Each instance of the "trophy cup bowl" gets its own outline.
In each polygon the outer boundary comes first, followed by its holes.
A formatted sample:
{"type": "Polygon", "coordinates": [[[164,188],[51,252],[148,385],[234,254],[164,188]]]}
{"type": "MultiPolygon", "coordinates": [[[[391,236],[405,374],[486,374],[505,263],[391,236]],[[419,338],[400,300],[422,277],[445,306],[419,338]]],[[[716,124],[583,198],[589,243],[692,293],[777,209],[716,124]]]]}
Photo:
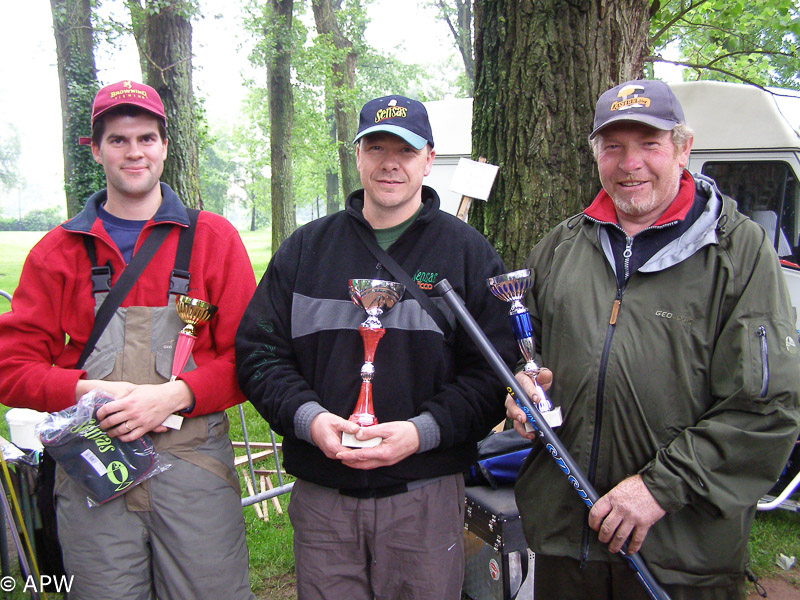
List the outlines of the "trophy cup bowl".
{"type": "MultiPolygon", "coordinates": [[[[367,318],[358,328],[363,341],[365,361],[360,370],[362,381],[359,396],[354,410],[348,420],[356,423],[361,427],[367,427],[378,423],[374,413],[372,394],[372,380],[376,371],[373,363],[376,348],[385,331],[378,317],[393,307],[403,295],[406,286],[392,281],[373,279],[350,279],[349,284],[349,291],[352,301],[367,312],[367,318]]],[[[357,440],[354,434],[342,433],[342,445],[349,447],[370,447],[378,445],[382,439],[378,437],[363,441],[357,440]]]]}
{"type": "Polygon", "coordinates": [[[387,311],[393,307],[405,291],[405,286],[392,281],[372,279],[350,279],[349,284],[349,290],[352,301],[366,311],[368,318],[361,326],[373,328],[381,328],[382,326],[378,318],[382,313],[387,311]]]}
{"type": "Polygon", "coordinates": [[[523,269],[487,279],[487,284],[492,294],[504,301],[511,303],[513,308],[518,310],[517,303],[524,311],[524,305],[520,302],[532,284],[532,279],[530,269],[523,269]]]}
{"type": "Polygon", "coordinates": [[[182,331],[190,335],[195,336],[194,327],[210,320],[218,310],[217,307],[207,302],[184,295],[180,295],[176,301],[176,309],[178,314],[182,321],[186,324],[182,331]]]}
{"type": "Polygon", "coordinates": [[[176,309],[179,316],[185,324],[178,336],[173,360],[171,381],[175,380],[185,367],[196,339],[195,328],[209,321],[217,311],[217,307],[205,301],[189,297],[181,294],[176,301],[176,309]]]}
{"type": "MultiPolygon", "coordinates": [[[[492,294],[498,298],[510,304],[509,313],[512,329],[518,342],[520,350],[526,362],[522,370],[531,378],[534,385],[536,394],[538,398],[537,406],[542,416],[552,428],[558,427],[563,421],[560,407],[554,407],[537,381],[539,368],[534,359],[535,353],[535,344],[530,316],[522,301],[533,281],[530,269],[523,269],[487,279],[487,285],[492,294]]],[[[534,430],[527,421],[525,425],[528,431],[534,430]]]]}

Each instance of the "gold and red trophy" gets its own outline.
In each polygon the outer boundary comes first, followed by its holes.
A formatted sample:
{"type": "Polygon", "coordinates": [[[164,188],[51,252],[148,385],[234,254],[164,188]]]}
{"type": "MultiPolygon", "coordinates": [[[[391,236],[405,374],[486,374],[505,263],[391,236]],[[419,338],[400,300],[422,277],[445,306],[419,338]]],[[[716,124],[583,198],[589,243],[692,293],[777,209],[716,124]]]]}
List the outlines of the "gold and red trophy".
{"type": "MultiPolygon", "coordinates": [[[[349,284],[350,296],[354,303],[365,310],[369,317],[358,328],[363,341],[365,361],[361,368],[362,383],[356,406],[348,420],[356,423],[361,427],[368,427],[378,423],[374,411],[372,393],[372,381],[375,371],[373,361],[378,344],[385,332],[378,317],[396,304],[405,291],[405,285],[390,281],[373,279],[350,279],[349,284]]],[[[363,441],[357,440],[354,434],[342,433],[342,445],[349,447],[370,447],[378,445],[383,439],[378,437],[363,441]]]]}
{"type": "MultiPolygon", "coordinates": [[[[185,324],[178,334],[173,361],[170,381],[175,381],[178,375],[182,373],[188,361],[197,338],[195,328],[209,321],[217,311],[217,307],[207,302],[184,295],[179,295],[176,301],[176,309],[179,316],[185,324]]],[[[170,428],[179,429],[182,422],[182,416],[172,414],[162,424],[170,428]]]]}
{"type": "Polygon", "coordinates": [[[176,309],[179,316],[185,324],[178,335],[173,362],[170,381],[174,381],[185,367],[197,337],[194,328],[209,321],[217,311],[217,307],[207,302],[180,294],[176,301],[176,309]]]}

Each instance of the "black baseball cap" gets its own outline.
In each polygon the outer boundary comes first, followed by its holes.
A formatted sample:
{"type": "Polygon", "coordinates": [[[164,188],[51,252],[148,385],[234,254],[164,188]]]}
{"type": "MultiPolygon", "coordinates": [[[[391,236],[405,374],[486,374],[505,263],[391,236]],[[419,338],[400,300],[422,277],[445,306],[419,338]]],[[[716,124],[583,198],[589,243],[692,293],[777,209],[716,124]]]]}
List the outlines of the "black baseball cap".
{"type": "Polygon", "coordinates": [[[677,124],[685,122],[683,110],[677,98],[666,83],[656,80],[632,80],[621,84],[603,93],[597,102],[594,120],[594,128],[588,139],[592,139],[605,127],[616,122],[627,121],[639,122],[661,130],[672,130],[677,124]]]}
{"type": "Polygon", "coordinates": [[[424,148],[426,144],[434,145],[432,133],[427,111],[421,102],[397,95],[392,95],[371,100],[364,105],[360,113],[358,130],[353,142],[357,142],[363,136],[378,132],[386,132],[400,137],[418,150],[424,148]]]}

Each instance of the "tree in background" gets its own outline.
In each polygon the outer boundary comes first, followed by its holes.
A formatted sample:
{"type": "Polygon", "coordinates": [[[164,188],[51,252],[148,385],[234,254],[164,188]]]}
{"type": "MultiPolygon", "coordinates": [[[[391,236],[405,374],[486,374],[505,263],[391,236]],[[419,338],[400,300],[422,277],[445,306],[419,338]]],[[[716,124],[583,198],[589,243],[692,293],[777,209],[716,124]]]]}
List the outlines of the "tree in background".
{"type": "Polygon", "coordinates": [[[272,248],[276,249],[296,229],[295,204],[293,182],[291,142],[294,120],[294,97],[291,79],[292,56],[294,48],[293,23],[293,0],[268,0],[267,7],[272,14],[272,21],[268,37],[272,39],[273,51],[270,55],[268,65],[269,112],[270,120],[273,125],[270,130],[272,223],[272,248]]]}
{"type": "Polygon", "coordinates": [[[188,207],[203,208],[200,183],[199,164],[200,150],[197,127],[198,110],[196,105],[192,81],[192,33],[191,18],[198,14],[197,0],[146,0],[144,4],[139,0],[126,0],[131,13],[133,33],[135,37],[146,83],[156,89],[164,104],[168,127],[169,149],[162,180],[170,186],[188,207]]]}
{"type": "Polygon", "coordinates": [[[520,266],[532,246],[559,221],[586,208],[600,187],[588,140],[595,101],[602,92],[619,82],[652,74],[653,61],[688,66],[687,78],[717,79],[798,88],[800,18],[793,0],[775,0],[767,12],[741,0],[686,0],[679,2],[624,0],[613,3],[595,0],[572,5],[551,0],[533,3],[481,0],[475,2],[476,85],[473,112],[473,154],[501,167],[490,201],[474,206],[469,221],[492,241],[510,269],[520,266]],[[667,48],[680,54],[677,60],[662,58],[667,48]]]}
{"type": "Polygon", "coordinates": [[[446,23],[453,37],[456,47],[462,58],[465,75],[465,83],[462,88],[466,96],[470,97],[474,95],[475,73],[473,39],[473,27],[472,0],[429,0],[428,5],[434,7],[438,10],[438,17],[446,23]]]}
{"type": "Polygon", "coordinates": [[[800,22],[796,0],[771,0],[768,8],[760,8],[744,0],[688,0],[683,2],[665,2],[653,5],[652,14],[650,44],[654,51],[647,61],[668,63],[687,67],[686,78],[744,82],[756,85],[800,89],[798,74],[798,42],[800,38],[800,22]],[[663,51],[668,47],[676,47],[681,55],[676,61],[663,58],[663,51]]]}
{"type": "Polygon", "coordinates": [[[298,222],[306,222],[314,218],[340,210],[341,198],[338,175],[339,171],[336,139],[332,139],[329,125],[331,121],[323,114],[320,99],[321,90],[305,81],[299,81],[295,84],[294,105],[295,118],[292,143],[292,159],[294,175],[294,188],[298,222]],[[330,180],[336,181],[336,187],[331,191],[328,186],[330,180]]]}
{"type": "Polygon", "coordinates": [[[473,204],[469,222],[490,239],[509,269],[519,268],[536,241],[567,215],[580,211],[600,185],[588,139],[594,106],[599,95],[619,81],[639,77],[646,53],[649,18],[648,0],[588,1],[574,4],[553,1],[521,2],[514,0],[476,0],[475,7],[476,86],[473,107],[473,154],[501,167],[489,202],[473,204]]]}
{"type": "Polygon", "coordinates": [[[228,196],[230,187],[235,175],[237,164],[234,159],[235,155],[235,149],[229,136],[225,134],[218,134],[208,143],[203,145],[200,158],[200,184],[205,209],[229,218],[228,211],[229,200],[228,196]]]}
{"type": "Polygon", "coordinates": [[[0,188],[11,189],[17,187],[22,183],[19,168],[19,159],[21,151],[20,139],[18,131],[14,125],[9,125],[9,133],[0,137],[0,188]]]}
{"type": "MultiPolygon", "coordinates": [[[[365,24],[363,8],[359,0],[351,1],[344,11],[341,0],[312,0],[312,8],[319,37],[314,43],[327,46],[331,56],[330,62],[331,66],[330,72],[325,79],[326,106],[332,110],[333,122],[331,128],[331,136],[335,138],[340,167],[343,197],[360,187],[359,177],[357,172],[355,150],[352,141],[355,136],[357,127],[358,109],[355,88],[355,74],[358,52],[351,38],[363,39],[365,24]],[[351,29],[349,37],[342,25],[351,29]]],[[[337,210],[340,204],[329,197],[328,204],[330,212],[337,210]]],[[[327,190],[330,197],[331,190],[327,190]]]]}
{"type": "Polygon", "coordinates": [[[258,85],[252,91],[263,98],[268,109],[268,120],[264,122],[261,108],[251,105],[265,132],[269,135],[270,169],[270,190],[272,235],[271,246],[274,250],[293,232],[296,226],[292,163],[292,145],[294,122],[294,91],[292,81],[292,62],[296,52],[301,44],[296,27],[303,29],[294,19],[292,0],[251,0],[247,7],[248,15],[246,26],[255,34],[257,42],[251,57],[251,63],[266,68],[266,89],[262,91],[258,85]]]}
{"type": "Polygon", "coordinates": [[[67,216],[72,217],[79,212],[90,195],[105,186],[103,169],[95,162],[87,147],[79,145],[79,137],[90,135],[91,112],[92,103],[99,86],[96,73],[90,0],[50,0],[56,46],[61,106],[65,188],[67,216]]]}
{"type": "Polygon", "coordinates": [[[268,111],[263,108],[268,105],[266,89],[249,81],[249,91],[243,107],[246,119],[234,126],[232,136],[239,158],[234,179],[236,184],[245,192],[245,204],[250,210],[250,230],[253,231],[260,227],[271,223],[271,201],[270,197],[271,181],[269,166],[269,151],[270,123],[268,111]]]}

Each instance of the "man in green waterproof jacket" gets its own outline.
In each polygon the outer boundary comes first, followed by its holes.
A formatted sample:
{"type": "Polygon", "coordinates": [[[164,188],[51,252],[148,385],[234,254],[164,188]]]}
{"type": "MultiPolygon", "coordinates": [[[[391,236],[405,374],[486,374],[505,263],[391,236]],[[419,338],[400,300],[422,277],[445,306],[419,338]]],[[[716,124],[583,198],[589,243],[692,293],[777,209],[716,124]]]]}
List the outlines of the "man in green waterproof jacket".
{"type": "MultiPolygon", "coordinates": [[[[527,300],[545,370],[539,383],[549,383],[552,402],[561,407],[565,420],[556,433],[601,496],[589,512],[543,448],[535,447],[520,473],[515,492],[529,546],[536,553],[535,600],[647,598],[646,592],[617,552],[627,540],[629,553],[638,551],[672,600],[744,599],[748,562],[747,543],[757,501],[777,481],[800,431],[800,360],[794,314],[775,251],[762,228],[737,211],[735,202],[721,194],[712,180],[686,171],[693,138],[679,103],[667,85],[658,81],[628,81],[602,94],[597,104],[591,140],[603,188],[588,209],[560,224],[535,246],[526,263],[536,278],[527,300]]],[[[524,417],[511,398],[506,401],[507,413],[523,436],[524,417]]],[[[526,374],[517,375],[530,394],[534,389],[526,374]]]]}

